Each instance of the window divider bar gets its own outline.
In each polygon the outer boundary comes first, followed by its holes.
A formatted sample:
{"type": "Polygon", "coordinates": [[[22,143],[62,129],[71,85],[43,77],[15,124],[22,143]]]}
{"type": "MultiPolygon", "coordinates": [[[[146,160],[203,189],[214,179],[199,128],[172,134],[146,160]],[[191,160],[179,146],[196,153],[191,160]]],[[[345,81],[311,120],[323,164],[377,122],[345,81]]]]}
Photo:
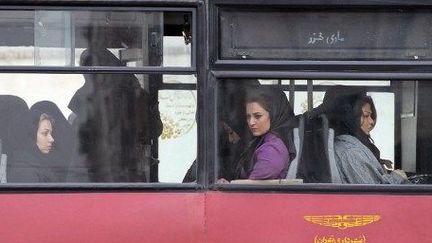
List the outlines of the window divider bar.
{"type": "Polygon", "coordinates": [[[108,66],[104,67],[100,66],[88,67],[89,66],[73,67],[58,67],[48,66],[44,67],[28,66],[0,66],[0,73],[121,73],[138,73],[161,74],[196,74],[196,67],[141,67],[137,68],[133,67],[114,67],[108,66]]]}

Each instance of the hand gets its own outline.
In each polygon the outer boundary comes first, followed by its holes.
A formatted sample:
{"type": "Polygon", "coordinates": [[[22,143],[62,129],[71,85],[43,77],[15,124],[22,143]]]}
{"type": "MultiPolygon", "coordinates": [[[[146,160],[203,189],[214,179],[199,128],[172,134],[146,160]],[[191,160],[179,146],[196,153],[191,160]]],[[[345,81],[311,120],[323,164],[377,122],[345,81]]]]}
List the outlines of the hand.
{"type": "Polygon", "coordinates": [[[393,168],[393,162],[389,160],[385,159],[381,159],[380,161],[383,165],[385,169],[389,170],[393,170],[394,166],[393,168]]]}
{"type": "Polygon", "coordinates": [[[392,171],[399,175],[405,179],[409,179],[408,178],[406,174],[403,170],[398,169],[396,170],[392,171]]]}
{"type": "Polygon", "coordinates": [[[223,128],[225,132],[228,136],[229,143],[234,144],[238,143],[240,140],[241,139],[239,135],[229,126],[224,122],[221,122],[222,128],[223,128]]]}
{"type": "Polygon", "coordinates": [[[224,178],[219,178],[221,179],[218,179],[216,183],[219,184],[229,184],[230,182],[224,178]]]}

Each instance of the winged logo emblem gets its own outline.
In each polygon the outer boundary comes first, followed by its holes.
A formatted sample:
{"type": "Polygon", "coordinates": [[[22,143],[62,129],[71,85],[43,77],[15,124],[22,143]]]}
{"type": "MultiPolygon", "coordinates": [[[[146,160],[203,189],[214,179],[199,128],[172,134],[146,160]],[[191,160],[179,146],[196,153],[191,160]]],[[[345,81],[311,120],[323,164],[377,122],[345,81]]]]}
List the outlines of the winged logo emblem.
{"type": "Polygon", "coordinates": [[[304,216],[304,219],[309,222],[323,226],[337,228],[343,230],[348,228],[364,226],[378,221],[381,219],[381,215],[322,215],[318,216],[304,216]]]}

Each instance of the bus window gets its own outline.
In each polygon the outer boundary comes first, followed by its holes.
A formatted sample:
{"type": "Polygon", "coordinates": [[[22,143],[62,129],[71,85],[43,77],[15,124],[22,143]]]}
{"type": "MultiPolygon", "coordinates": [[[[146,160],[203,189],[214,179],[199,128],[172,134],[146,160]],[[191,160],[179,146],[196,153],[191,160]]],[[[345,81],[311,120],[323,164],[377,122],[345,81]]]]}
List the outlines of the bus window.
{"type": "MultiPolygon", "coordinates": [[[[86,11],[70,10],[66,11],[48,10],[24,10],[16,11],[2,10],[0,14],[0,29],[5,37],[0,42],[0,54],[1,58],[0,65],[63,66],[80,66],[79,58],[86,49],[106,49],[113,53],[122,63],[132,67],[153,66],[165,66],[188,67],[192,66],[192,12],[177,12],[122,10],[105,11],[95,10],[86,11]]],[[[103,64],[109,66],[113,64],[103,64]]]]}
{"type": "MultiPolygon", "coordinates": [[[[257,139],[251,126],[248,122],[248,92],[260,92],[252,87],[273,87],[284,92],[298,122],[303,121],[302,150],[300,154],[297,149],[298,161],[290,159],[290,164],[283,178],[279,177],[246,180],[246,183],[265,183],[272,179],[278,183],[296,183],[300,182],[358,184],[404,184],[417,183],[420,179],[429,180],[430,157],[428,152],[430,147],[429,130],[430,117],[427,110],[431,102],[427,94],[431,88],[427,81],[351,80],[309,80],[297,80],[248,78],[249,79],[221,79],[218,83],[218,163],[216,174],[219,183],[233,182],[240,183],[238,179],[251,179],[241,175],[241,158],[247,151],[248,146],[257,139]],[[351,161],[355,166],[344,167],[343,154],[339,153],[342,142],[349,134],[367,157],[351,161]],[[363,112],[373,113],[371,125],[367,129],[363,127],[364,121],[363,112]],[[373,101],[373,108],[364,112],[360,97],[373,101]],[[330,100],[327,93],[336,88],[339,93],[332,93],[338,97],[330,100]],[[366,141],[356,135],[356,131],[362,131],[365,135],[366,141]],[[363,170],[364,167],[374,167],[374,171],[363,170]],[[353,176],[364,176],[368,179],[350,178],[353,176]],[[349,119],[353,119],[353,125],[348,124],[349,119]],[[349,131],[348,126],[358,126],[349,131]],[[290,173],[290,169],[296,169],[295,173],[290,173]],[[333,149],[329,150],[329,141],[333,149]],[[345,107],[342,111],[337,107],[345,107]],[[343,170],[351,170],[352,174],[343,170]],[[369,163],[362,166],[362,162],[369,163]]],[[[252,169],[259,155],[257,149],[252,156],[252,169]]],[[[257,138],[265,142],[265,135],[257,138]]],[[[276,159],[277,155],[267,159],[276,159]]],[[[269,161],[267,166],[273,166],[269,161]]],[[[268,132],[272,132],[271,127],[268,132]]],[[[259,144],[256,149],[263,144],[259,144]]],[[[344,150],[349,151],[348,147],[344,150]]]]}
{"type": "Polygon", "coordinates": [[[143,74],[118,74],[99,73],[89,74],[0,74],[0,108],[2,112],[1,127],[2,154],[7,156],[6,178],[8,183],[21,182],[37,183],[68,182],[181,182],[187,169],[196,157],[196,145],[197,137],[195,116],[197,103],[195,87],[196,81],[195,76],[185,75],[160,75],[162,80],[157,94],[151,93],[148,86],[153,77],[143,74]],[[50,117],[48,131],[51,141],[45,143],[44,148],[38,146],[38,130],[43,122],[42,113],[50,117]],[[156,95],[157,103],[152,103],[152,97],[156,95]],[[186,149],[183,144],[189,144],[186,149]]]}
{"type": "Polygon", "coordinates": [[[0,66],[11,66],[18,70],[14,73],[0,73],[0,91],[2,111],[13,118],[2,120],[0,181],[11,183],[28,182],[34,183],[57,182],[157,182],[180,183],[197,155],[197,127],[196,117],[197,103],[195,61],[195,10],[191,8],[118,8],[114,9],[93,7],[85,10],[75,8],[0,10],[0,28],[5,37],[0,40],[0,66]],[[44,140],[38,140],[39,129],[44,125],[44,140]],[[32,74],[19,73],[21,68],[34,70],[32,74]],[[44,71],[48,66],[51,70],[50,75],[44,71]],[[184,144],[189,144],[185,150],[184,144]]]}

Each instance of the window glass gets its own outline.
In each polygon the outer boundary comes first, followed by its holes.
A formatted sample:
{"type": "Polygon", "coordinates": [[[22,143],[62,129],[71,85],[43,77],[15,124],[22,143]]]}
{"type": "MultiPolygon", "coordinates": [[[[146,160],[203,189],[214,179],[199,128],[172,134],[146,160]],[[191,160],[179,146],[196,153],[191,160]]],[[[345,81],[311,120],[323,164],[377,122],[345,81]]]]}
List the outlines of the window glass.
{"type": "Polygon", "coordinates": [[[0,65],[68,66],[89,65],[79,61],[85,49],[100,50],[108,50],[117,58],[117,62],[104,60],[95,60],[91,65],[100,66],[121,66],[125,65],[133,67],[152,66],[172,66],[187,67],[191,66],[192,34],[192,12],[175,12],[124,10],[106,11],[76,11],[32,10],[14,11],[0,11],[0,28],[4,37],[0,42],[0,54],[1,58],[0,65]]]}
{"type": "Polygon", "coordinates": [[[386,80],[357,80],[353,81],[341,80],[314,80],[313,83],[315,85],[340,85],[359,86],[388,86],[390,85],[390,81],[386,80]]]}
{"type": "MultiPolygon", "coordinates": [[[[386,80],[358,80],[354,81],[342,80],[313,80],[313,84],[316,85],[340,85],[361,86],[388,86],[390,85],[390,81],[386,80]]],[[[295,80],[296,84],[301,85],[307,85],[307,80],[295,80]]],[[[282,80],[282,84],[289,84],[289,80],[282,80]]]]}
{"type": "MultiPolygon", "coordinates": [[[[161,75],[94,73],[96,74],[0,74],[0,108],[2,115],[0,132],[3,175],[0,181],[9,183],[18,182],[39,183],[68,182],[181,182],[186,172],[196,156],[197,135],[195,117],[197,103],[195,86],[175,88],[182,81],[178,81],[171,87],[160,89],[165,77],[161,75]],[[188,144],[186,150],[184,144],[188,144]]],[[[171,80],[187,80],[191,84],[197,84],[194,76],[169,75],[171,80]]]]}
{"type": "MultiPolygon", "coordinates": [[[[186,90],[186,87],[178,90],[159,90],[159,104],[162,123],[163,121],[163,131],[159,139],[159,152],[160,167],[159,180],[162,182],[182,182],[190,168],[191,175],[196,176],[196,167],[191,168],[193,162],[196,158],[197,154],[197,125],[196,121],[197,99],[196,90],[186,90]]],[[[176,84],[189,83],[196,83],[195,76],[164,75],[164,81],[176,84]]]]}
{"type": "Polygon", "coordinates": [[[395,101],[393,93],[388,93],[370,92],[369,94],[372,98],[375,103],[376,108],[378,117],[376,123],[375,128],[371,131],[371,135],[377,147],[380,148],[381,158],[390,160],[394,162],[395,135],[394,137],[395,129],[395,101]]]}
{"type": "MultiPolygon", "coordinates": [[[[302,82],[296,82],[293,91],[288,84],[279,85],[277,80],[247,79],[221,79],[218,83],[218,163],[216,174],[219,183],[300,183],[387,184],[406,184],[418,182],[419,175],[431,173],[430,168],[430,126],[432,119],[427,110],[431,103],[429,92],[432,87],[425,81],[402,81],[374,80],[369,83],[365,80],[348,80],[339,85],[320,86],[327,80],[313,80],[312,94],[305,91],[302,82]],[[279,160],[288,156],[287,162],[279,160]],[[385,84],[390,89],[382,89],[385,84]],[[283,148],[274,150],[278,145],[283,148]],[[302,145],[296,143],[297,138],[302,145]],[[310,105],[313,109],[307,110],[310,105]]],[[[428,179],[428,175],[422,177],[428,179]]]]}

